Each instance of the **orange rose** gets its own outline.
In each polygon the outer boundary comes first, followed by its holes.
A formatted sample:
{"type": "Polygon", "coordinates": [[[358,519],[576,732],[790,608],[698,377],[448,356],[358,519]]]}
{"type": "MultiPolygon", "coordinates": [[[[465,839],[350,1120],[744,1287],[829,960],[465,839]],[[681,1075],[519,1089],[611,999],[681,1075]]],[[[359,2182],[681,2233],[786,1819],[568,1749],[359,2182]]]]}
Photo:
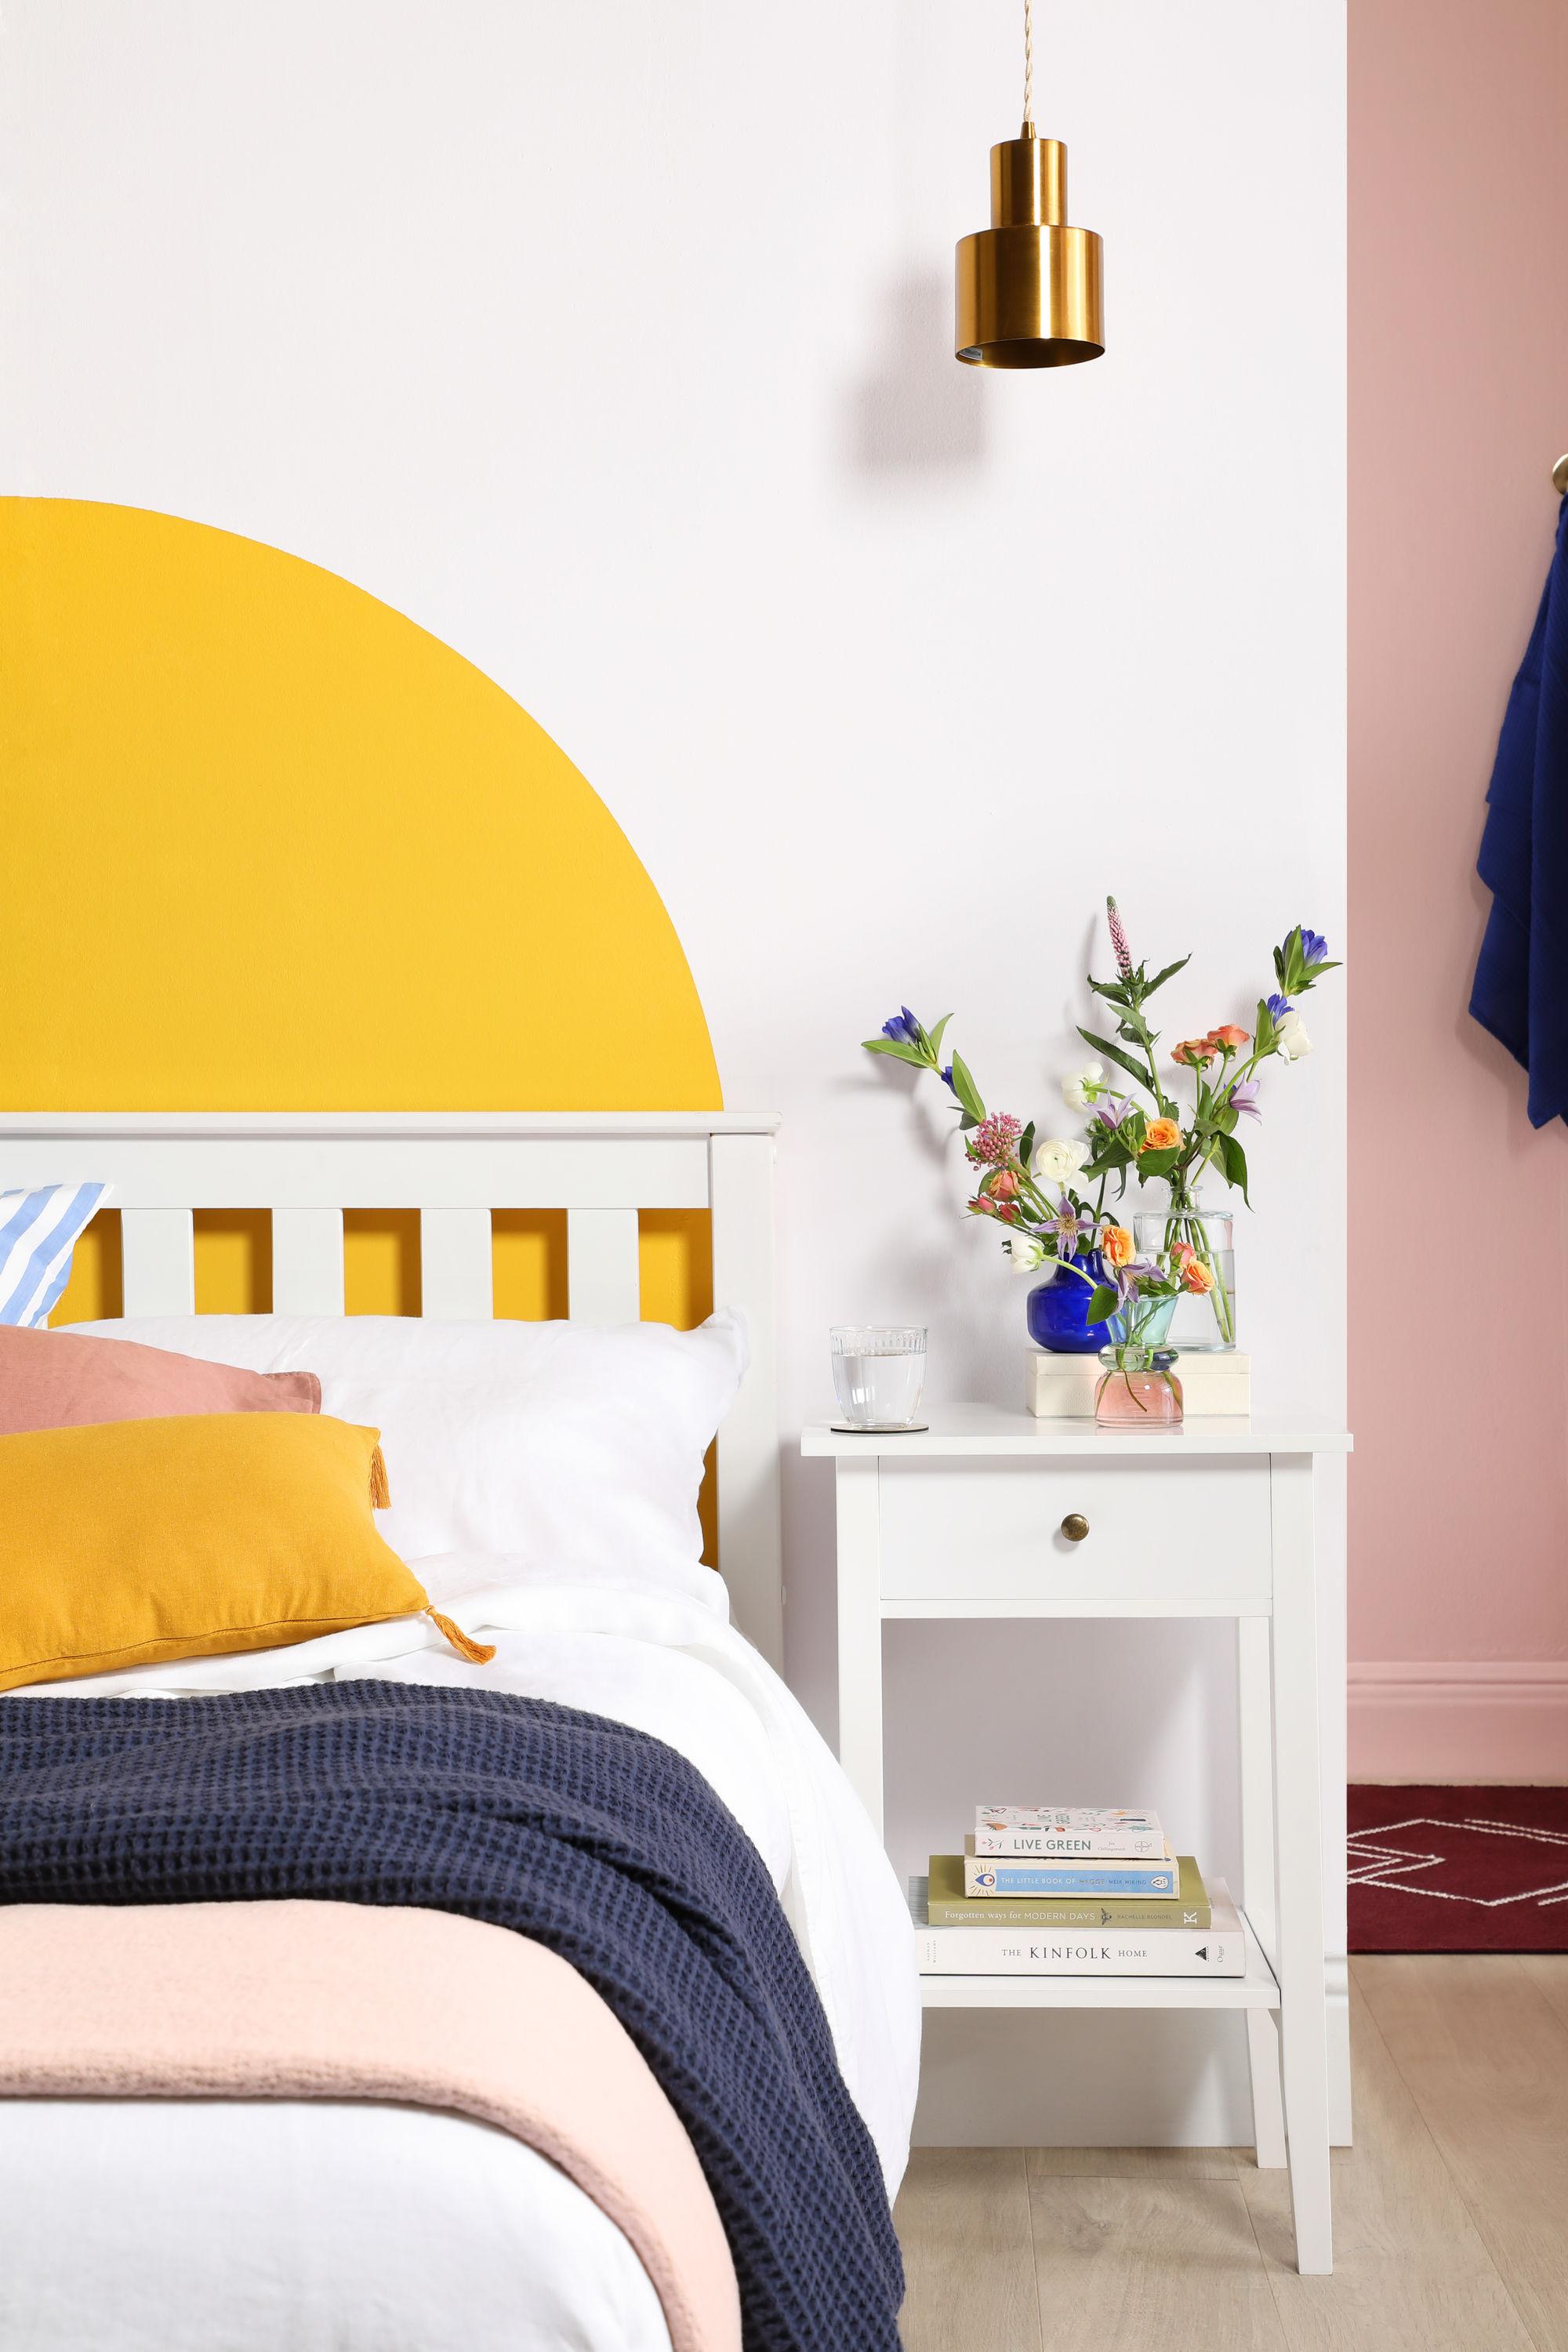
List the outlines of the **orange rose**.
{"type": "Polygon", "coordinates": [[[1212,1268],[1193,1254],[1183,1264],[1181,1270],[1183,1283],[1187,1291],[1198,1295],[1206,1295],[1214,1290],[1215,1279],[1212,1268]]]}
{"type": "Polygon", "coordinates": [[[1134,1240],[1131,1230],[1112,1223],[1105,1228],[1100,1238],[1100,1248],[1104,1258],[1112,1267],[1119,1268],[1127,1265],[1131,1260],[1134,1254],[1134,1240]]]}
{"type": "Polygon", "coordinates": [[[1249,1042],[1249,1033],[1236,1024],[1226,1024],[1211,1031],[1208,1042],[1218,1047],[1226,1047],[1237,1051],[1249,1042]]]}
{"type": "Polygon", "coordinates": [[[1211,1037],[1192,1038],[1179,1043],[1173,1050],[1172,1057],[1176,1063],[1203,1067],[1215,1057],[1217,1048],[1211,1037]]]}
{"type": "Polygon", "coordinates": [[[1156,1151],[1178,1148],[1182,1140],[1182,1132],[1177,1121],[1170,1118],[1161,1117],[1147,1121],[1144,1139],[1140,1148],[1141,1151],[1156,1151]]]}

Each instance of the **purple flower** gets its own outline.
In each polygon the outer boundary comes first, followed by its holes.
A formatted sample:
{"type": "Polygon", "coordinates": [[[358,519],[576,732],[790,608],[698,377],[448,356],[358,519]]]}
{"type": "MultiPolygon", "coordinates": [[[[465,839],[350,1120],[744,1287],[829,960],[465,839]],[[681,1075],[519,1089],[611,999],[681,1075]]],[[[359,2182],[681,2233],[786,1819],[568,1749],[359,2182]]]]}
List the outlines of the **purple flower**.
{"type": "Polygon", "coordinates": [[[1059,1198],[1052,1221],[1052,1231],[1056,1234],[1058,1255],[1068,1256],[1078,1254],[1083,1235],[1094,1231],[1094,1221],[1079,1212],[1065,1192],[1059,1198]]]}
{"type": "Polygon", "coordinates": [[[953,1083],[952,1067],[951,1063],[939,1073],[942,1083],[952,1092],[957,1093],[953,1083]]]}
{"type": "Polygon", "coordinates": [[[1292,1003],[1281,993],[1278,992],[1269,995],[1265,1001],[1267,1009],[1274,1022],[1278,1024],[1284,1016],[1294,1009],[1292,1003]]]}
{"type": "Polygon", "coordinates": [[[920,1024],[908,1007],[901,1007],[900,1013],[882,1024],[882,1034],[894,1042],[917,1046],[921,1044],[922,1034],[920,1024]]]}
{"type": "Polygon", "coordinates": [[[1302,924],[1300,928],[1302,964],[1309,969],[1328,959],[1327,940],[1302,924]]]}
{"type": "Polygon", "coordinates": [[[1262,1116],[1256,1101],[1259,1091],[1259,1082],[1254,1078],[1239,1082],[1231,1088],[1228,1098],[1231,1107],[1240,1115],[1259,1121],[1262,1116]]]}
{"type": "Polygon", "coordinates": [[[1109,932],[1115,955],[1119,975],[1124,982],[1131,978],[1134,967],[1125,932],[1114,897],[1108,896],[1106,904],[1109,932]]]}
{"type": "Polygon", "coordinates": [[[1133,1107],[1131,1098],[1113,1097],[1107,1097],[1094,1111],[1094,1118],[1110,1129],[1115,1129],[1128,1115],[1133,1107]]]}

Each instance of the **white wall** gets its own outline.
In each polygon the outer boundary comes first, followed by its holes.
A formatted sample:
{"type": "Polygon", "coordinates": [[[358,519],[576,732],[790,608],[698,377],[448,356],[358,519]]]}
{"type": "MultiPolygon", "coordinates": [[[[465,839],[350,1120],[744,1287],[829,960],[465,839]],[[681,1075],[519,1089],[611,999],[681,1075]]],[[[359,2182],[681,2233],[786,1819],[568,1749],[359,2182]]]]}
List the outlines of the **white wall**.
{"type": "MultiPolygon", "coordinates": [[[[986,1234],[964,1224],[950,1118],[855,1046],[898,1002],[944,1013],[993,1102],[1051,1113],[1104,890],[1119,893],[1140,952],[1197,955],[1168,999],[1170,1035],[1250,1012],[1270,941],[1302,918],[1341,940],[1343,922],[1343,34],[1342,0],[1129,0],[1043,16],[1039,126],[1070,142],[1074,215],[1107,239],[1109,354],[1076,372],[988,378],[950,358],[951,247],[985,218],[987,146],[1017,127],[1019,22],[1003,0],[807,0],[787,11],[611,0],[12,0],[4,18],[5,488],[149,506],[240,530],[331,567],[411,615],[506,685],[599,787],[649,867],[691,956],[731,1103],[782,1109],[786,1442],[825,1395],[826,1324],[861,1317],[928,1322],[935,1395],[1017,1395],[1023,1298],[986,1234]]],[[[1152,1801],[1204,1856],[1234,1862],[1226,1640],[1215,1632],[1016,1629],[959,1643],[909,1626],[889,1642],[891,1840],[902,1867],[952,1834],[983,1788],[1152,1801]]],[[[1236,2057],[1215,2021],[1150,2020],[1110,2112],[1104,2042],[1040,2019],[1038,2070],[1019,2070],[994,2021],[943,2018],[928,2036],[928,2137],[1239,2138],[1236,2057]]],[[[1240,1280],[1263,1405],[1342,1405],[1342,1019],[1333,985],[1313,1001],[1319,1057],[1271,1083],[1240,1280]]],[[[823,1466],[789,1465],[792,1675],[826,1725],[832,1720],[831,1521],[823,1466]]]]}

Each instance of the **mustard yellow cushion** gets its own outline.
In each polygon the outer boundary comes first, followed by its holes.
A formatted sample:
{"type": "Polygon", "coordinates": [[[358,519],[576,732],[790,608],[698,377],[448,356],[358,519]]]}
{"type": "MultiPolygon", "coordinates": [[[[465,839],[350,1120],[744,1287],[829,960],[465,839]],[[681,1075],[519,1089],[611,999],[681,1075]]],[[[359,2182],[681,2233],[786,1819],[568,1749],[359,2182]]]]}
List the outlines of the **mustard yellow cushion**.
{"type": "Polygon", "coordinates": [[[349,1626],[425,1611],[427,1594],[375,1529],[372,1502],[387,1500],[377,1430],[301,1413],[237,1412],[110,1423],[0,1436],[0,1690],[160,1661],[291,1644],[349,1626]]]}

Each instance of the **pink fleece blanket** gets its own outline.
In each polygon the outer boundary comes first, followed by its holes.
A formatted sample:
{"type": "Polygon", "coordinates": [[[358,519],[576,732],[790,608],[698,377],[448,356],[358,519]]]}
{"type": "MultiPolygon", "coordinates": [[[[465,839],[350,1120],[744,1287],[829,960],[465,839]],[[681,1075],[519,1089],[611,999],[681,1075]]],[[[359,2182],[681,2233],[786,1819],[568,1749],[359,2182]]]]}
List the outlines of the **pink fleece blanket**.
{"type": "Polygon", "coordinates": [[[296,1901],[136,1907],[0,1906],[0,2096],[353,2098],[408,2102],[465,2113],[508,2131],[555,2162],[604,2210],[637,2251],[660,2299],[675,2352],[739,2352],[741,2331],[735,2276],[721,2221],[687,2133],[624,2028],[575,1969],[535,1942],[505,1929],[436,1911],[296,1901]]]}

